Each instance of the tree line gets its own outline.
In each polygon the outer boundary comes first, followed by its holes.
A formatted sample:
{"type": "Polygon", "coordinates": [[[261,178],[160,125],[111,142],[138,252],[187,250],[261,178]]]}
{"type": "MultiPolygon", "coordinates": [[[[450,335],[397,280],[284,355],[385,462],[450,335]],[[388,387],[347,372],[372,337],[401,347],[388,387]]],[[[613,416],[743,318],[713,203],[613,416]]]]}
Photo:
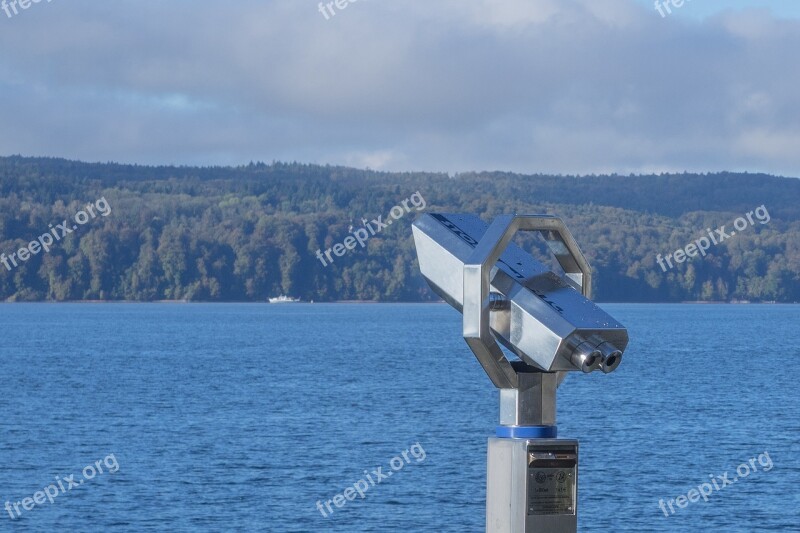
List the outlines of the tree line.
{"type": "MultiPolygon", "coordinates": [[[[469,173],[454,175],[421,172],[395,173],[295,163],[253,163],[237,167],[164,167],[84,163],[54,158],[0,157],[0,253],[11,254],[103,197],[112,211],[89,221],[57,241],[49,251],[33,255],[10,269],[0,265],[0,299],[10,301],[130,300],[261,301],[272,295],[287,294],[309,300],[427,301],[437,299],[419,275],[411,233],[412,212],[325,267],[315,254],[340,242],[365,220],[387,215],[392,208],[417,190],[425,200],[427,212],[473,212],[488,220],[500,213],[551,213],[563,217],[594,268],[594,296],[601,301],[653,302],[738,300],[800,302],[800,180],[757,174],[703,174],[570,176],[469,173]],[[770,222],[754,224],[699,256],[664,271],[655,260],[706,235],[708,229],[726,225],[762,205],[769,211],[770,222]]],[[[523,239],[522,243],[535,249],[536,243],[523,239]]]]}

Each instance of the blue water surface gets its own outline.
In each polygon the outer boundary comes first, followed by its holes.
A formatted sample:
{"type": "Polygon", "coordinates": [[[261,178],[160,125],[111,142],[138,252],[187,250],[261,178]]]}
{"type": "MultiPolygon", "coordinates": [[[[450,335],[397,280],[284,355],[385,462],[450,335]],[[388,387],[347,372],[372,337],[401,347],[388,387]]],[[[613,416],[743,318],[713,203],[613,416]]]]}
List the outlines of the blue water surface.
{"type": "MultiPolygon", "coordinates": [[[[486,442],[497,422],[497,393],[460,337],[460,315],[447,305],[67,304],[0,304],[2,343],[0,359],[0,504],[10,502],[12,511],[0,510],[0,531],[483,531],[484,524],[486,442]],[[69,476],[85,482],[17,516],[12,505],[69,476]],[[329,513],[324,503],[379,469],[389,476],[329,513]]],[[[559,390],[559,433],[581,442],[579,521],[581,531],[800,531],[800,400],[797,371],[800,354],[800,305],[606,305],[606,309],[629,328],[631,344],[617,373],[569,376],[559,390]],[[754,458],[756,468],[744,478],[713,493],[710,498],[662,512],[658,500],[675,499],[718,475],[736,476],[736,468],[754,458]]]]}

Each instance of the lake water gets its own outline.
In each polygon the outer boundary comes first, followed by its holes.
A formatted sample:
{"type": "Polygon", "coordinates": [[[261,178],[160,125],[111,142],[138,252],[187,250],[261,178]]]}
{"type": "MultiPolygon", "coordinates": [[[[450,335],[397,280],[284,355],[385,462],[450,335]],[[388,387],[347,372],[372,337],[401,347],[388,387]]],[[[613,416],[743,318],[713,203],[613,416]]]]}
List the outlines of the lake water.
{"type": "MultiPolygon", "coordinates": [[[[483,531],[484,519],[486,440],[497,424],[497,393],[460,337],[460,315],[447,305],[17,304],[0,306],[2,342],[0,361],[0,505],[10,501],[12,512],[0,509],[0,531],[483,531]],[[393,473],[324,518],[317,506],[378,469],[393,473]],[[64,487],[54,498],[17,515],[12,505],[56,482],[56,475],[64,487]]],[[[559,390],[559,434],[581,442],[579,520],[581,531],[800,531],[800,396],[797,371],[800,358],[800,306],[608,305],[603,307],[629,328],[631,342],[621,367],[613,374],[570,375],[559,390]],[[727,472],[731,478],[743,462],[754,470],[748,476],[666,516],[658,505],[727,472]]]]}

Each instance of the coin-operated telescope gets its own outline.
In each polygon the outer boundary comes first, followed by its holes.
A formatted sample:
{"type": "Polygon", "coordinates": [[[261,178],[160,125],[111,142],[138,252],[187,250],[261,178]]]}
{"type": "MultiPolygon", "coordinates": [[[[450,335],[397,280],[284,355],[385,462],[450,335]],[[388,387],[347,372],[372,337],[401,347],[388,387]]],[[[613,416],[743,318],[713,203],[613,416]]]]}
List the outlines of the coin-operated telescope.
{"type": "Polygon", "coordinates": [[[488,225],[475,215],[453,214],[425,214],[412,225],[421,273],[438,295],[463,314],[463,337],[500,393],[500,425],[488,443],[486,532],[577,532],[578,441],[556,438],[556,389],[569,371],[610,373],[618,367],[628,342],[627,329],[590,301],[591,269],[569,231],[559,218],[547,215],[502,215],[488,225]],[[564,273],[557,274],[509,241],[517,231],[536,231],[542,235],[564,273]],[[511,351],[513,360],[508,360],[498,342],[511,351]]]}

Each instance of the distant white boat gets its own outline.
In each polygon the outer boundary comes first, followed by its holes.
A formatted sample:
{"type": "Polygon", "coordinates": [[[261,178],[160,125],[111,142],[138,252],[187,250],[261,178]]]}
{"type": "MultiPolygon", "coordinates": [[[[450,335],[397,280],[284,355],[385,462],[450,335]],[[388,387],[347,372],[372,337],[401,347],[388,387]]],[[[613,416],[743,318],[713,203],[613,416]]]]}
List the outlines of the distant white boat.
{"type": "Polygon", "coordinates": [[[269,303],[298,303],[302,300],[298,298],[293,298],[285,295],[282,295],[278,297],[269,298],[269,303]]]}

